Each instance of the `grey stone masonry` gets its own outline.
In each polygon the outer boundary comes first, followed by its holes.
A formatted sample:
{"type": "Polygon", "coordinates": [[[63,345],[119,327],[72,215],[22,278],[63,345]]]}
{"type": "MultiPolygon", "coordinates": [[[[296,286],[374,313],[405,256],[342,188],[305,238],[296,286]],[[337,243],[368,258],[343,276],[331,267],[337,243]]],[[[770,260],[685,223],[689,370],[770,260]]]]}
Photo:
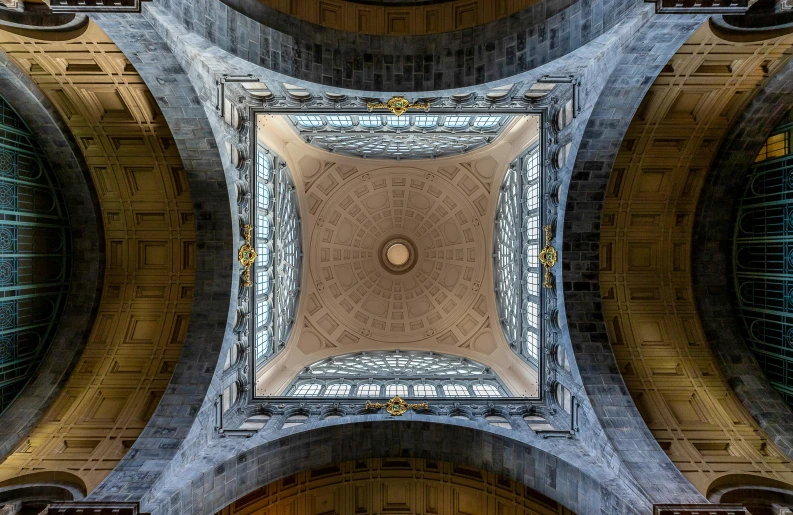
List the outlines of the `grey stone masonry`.
{"type": "Polygon", "coordinates": [[[88,170],[81,153],[69,130],[54,107],[39,89],[4,53],[0,52],[0,93],[29,127],[59,183],[69,216],[72,245],[72,264],[70,289],[62,317],[46,357],[20,397],[0,416],[0,461],[8,456],[37,423],[61,391],[87,343],[97,312],[103,286],[105,257],[102,218],[97,197],[88,170]]]}
{"type": "Polygon", "coordinates": [[[112,475],[94,491],[95,500],[139,500],[151,487],[165,468],[177,455],[177,451],[191,436],[190,431],[197,419],[203,420],[196,427],[210,426],[213,421],[213,402],[219,393],[213,380],[222,363],[219,358],[225,339],[230,337],[234,314],[231,299],[237,288],[236,249],[229,197],[229,188],[215,139],[201,103],[189,80],[169,49],[143,17],[133,14],[103,14],[91,16],[119,47],[142,77],[165,117],[180,153],[187,177],[195,214],[197,238],[197,264],[195,297],[182,353],[161,402],[143,432],[112,475]]]}
{"type": "Polygon", "coordinates": [[[636,0],[544,0],[516,14],[475,28],[424,36],[378,36],[339,31],[297,20],[253,0],[155,0],[154,5],[166,11],[189,30],[207,39],[225,51],[275,72],[323,85],[363,90],[404,92],[437,90],[477,85],[513,76],[552,61],[591,41],[617,24],[632,8],[641,3],[636,0]]]}
{"type": "Polygon", "coordinates": [[[692,273],[696,304],[705,334],[722,372],[743,405],[777,447],[789,457],[793,459],[793,411],[770,385],[745,342],[734,305],[735,301],[732,283],[732,248],[735,211],[744,190],[744,183],[753,163],[770,132],[793,107],[793,60],[763,84],[748,106],[738,118],[722,145],[706,179],[698,204],[692,240],[692,273]]]}
{"type": "Polygon", "coordinates": [[[607,334],[602,310],[599,283],[599,250],[601,211],[608,180],[620,145],[636,110],[656,76],[677,50],[703,21],[704,17],[656,15],[633,37],[595,104],[581,139],[570,180],[560,195],[560,204],[565,205],[561,257],[565,315],[574,357],[583,383],[584,391],[594,410],[594,418],[600,422],[608,438],[616,449],[619,458],[647,495],[656,503],[700,503],[706,500],[685,478],[671,462],[655,440],[637,410],[618,369],[607,334]]]}

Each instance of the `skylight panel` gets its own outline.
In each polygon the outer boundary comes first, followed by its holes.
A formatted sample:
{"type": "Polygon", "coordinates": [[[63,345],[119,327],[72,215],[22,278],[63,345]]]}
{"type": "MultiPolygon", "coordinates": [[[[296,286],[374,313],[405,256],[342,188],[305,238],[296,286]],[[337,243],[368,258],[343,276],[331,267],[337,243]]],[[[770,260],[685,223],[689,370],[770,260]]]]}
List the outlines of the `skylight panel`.
{"type": "Polygon", "coordinates": [[[321,117],[317,115],[296,115],[294,118],[299,125],[305,128],[313,128],[322,127],[324,124],[321,117]]]}
{"type": "Polygon", "coordinates": [[[444,126],[448,128],[462,128],[469,124],[470,116],[451,115],[446,117],[443,123],[444,126]]]}

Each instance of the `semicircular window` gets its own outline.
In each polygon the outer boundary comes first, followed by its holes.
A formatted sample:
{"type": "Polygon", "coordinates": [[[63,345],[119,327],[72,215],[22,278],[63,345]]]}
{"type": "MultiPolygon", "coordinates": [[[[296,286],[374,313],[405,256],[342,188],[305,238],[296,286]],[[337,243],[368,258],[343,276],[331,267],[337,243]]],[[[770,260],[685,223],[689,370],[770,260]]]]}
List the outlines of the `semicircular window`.
{"type": "Polygon", "coordinates": [[[254,357],[257,367],[285,347],[293,325],[298,301],[302,255],[301,246],[301,227],[295,186],[286,163],[264,146],[257,146],[252,239],[258,256],[253,265],[252,278],[251,312],[254,327],[250,334],[254,357]]]}
{"type": "Polygon", "coordinates": [[[793,153],[791,149],[791,137],[793,133],[793,115],[786,122],[776,128],[766,142],[750,172],[744,193],[738,208],[734,233],[733,260],[733,277],[739,315],[743,322],[745,339],[771,384],[793,407],[793,153]]]}
{"type": "Polygon", "coordinates": [[[538,254],[540,248],[541,202],[540,147],[536,146],[529,150],[511,164],[501,187],[497,208],[494,236],[494,275],[497,306],[502,327],[509,345],[537,370],[541,337],[541,310],[540,265],[538,254]]]}
{"type": "Polygon", "coordinates": [[[442,114],[438,115],[418,114],[390,115],[368,114],[335,115],[315,114],[290,115],[291,122],[299,134],[310,144],[327,151],[363,158],[408,159],[426,159],[460,154],[480,148],[492,142],[509,123],[513,117],[508,115],[442,114]]]}
{"type": "Polygon", "coordinates": [[[361,397],[433,397],[505,397],[511,394],[491,370],[486,366],[463,357],[424,351],[396,351],[360,352],[330,357],[317,362],[305,368],[294,380],[286,390],[286,396],[361,397]]]}
{"type": "Polygon", "coordinates": [[[6,101],[0,96],[0,412],[4,411],[19,395],[45,358],[55,334],[67,296],[70,276],[70,233],[67,213],[58,184],[31,132],[6,101]]]}

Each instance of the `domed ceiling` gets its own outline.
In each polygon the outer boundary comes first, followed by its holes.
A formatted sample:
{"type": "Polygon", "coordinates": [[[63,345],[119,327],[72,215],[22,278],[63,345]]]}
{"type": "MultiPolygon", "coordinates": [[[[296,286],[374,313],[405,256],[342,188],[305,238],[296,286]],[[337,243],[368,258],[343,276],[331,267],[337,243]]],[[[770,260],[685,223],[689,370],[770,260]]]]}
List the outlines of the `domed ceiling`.
{"type": "MultiPolygon", "coordinates": [[[[413,341],[445,332],[471,309],[479,296],[486,260],[479,258],[477,250],[486,248],[485,234],[479,219],[485,209],[481,202],[478,210],[461,185],[454,180],[461,169],[440,169],[435,173],[412,167],[385,167],[362,174],[351,188],[341,188],[329,197],[315,222],[310,249],[311,274],[316,283],[319,297],[336,319],[373,340],[397,343],[413,341]],[[399,270],[382,256],[387,245],[403,241],[409,256],[415,255],[414,266],[399,270]]],[[[481,179],[492,180],[496,174],[497,161],[485,158],[476,162],[474,168],[481,179]]],[[[481,319],[471,316],[468,325],[481,325],[481,319]]]]}
{"type": "Polygon", "coordinates": [[[441,159],[408,161],[363,159],[327,153],[303,142],[286,117],[263,116],[258,122],[259,138],[289,163],[298,192],[304,236],[304,276],[295,329],[286,350],[260,373],[256,394],[274,394],[300,369],[327,356],[361,350],[394,349],[430,350],[470,357],[500,371],[509,388],[518,395],[532,395],[536,390],[536,373],[517,364],[500,328],[493,294],[492,245],[495,206],[502,179],[512,159],[537,138],[537,118],[516,118],[491,145],[470,153],[441,159]]]}

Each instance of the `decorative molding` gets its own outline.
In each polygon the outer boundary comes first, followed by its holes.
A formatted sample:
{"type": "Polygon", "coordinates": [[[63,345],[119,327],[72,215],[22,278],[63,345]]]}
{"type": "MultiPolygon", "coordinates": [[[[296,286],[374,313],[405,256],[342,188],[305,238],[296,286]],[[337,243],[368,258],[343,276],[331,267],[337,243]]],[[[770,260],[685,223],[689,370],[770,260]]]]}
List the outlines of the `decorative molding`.
{"type": "Polygon", "coordinates": [[[385,408],[387,412],[393,416],[401,416],[410,409],[417,411],[429,409],[429,405],[426,401],[422,403],[416,403],[410,404],[406,402],[397,395],[384,404],[377,402],[373,403],[367,400],[364,410],[377,410],[385,408]]]}
{"type": "Polygon", "coordinates": [[[374,109],[389,109],[394,115],[398,117],[405,113],[410,109],[422,109],[427,113],[430,109],[430,104],[426,102],[418,102],[412,103],[402,96],[394,96],[385,103],[379,102],[367,102],[367,109],[370,113],[374,109]]]}

